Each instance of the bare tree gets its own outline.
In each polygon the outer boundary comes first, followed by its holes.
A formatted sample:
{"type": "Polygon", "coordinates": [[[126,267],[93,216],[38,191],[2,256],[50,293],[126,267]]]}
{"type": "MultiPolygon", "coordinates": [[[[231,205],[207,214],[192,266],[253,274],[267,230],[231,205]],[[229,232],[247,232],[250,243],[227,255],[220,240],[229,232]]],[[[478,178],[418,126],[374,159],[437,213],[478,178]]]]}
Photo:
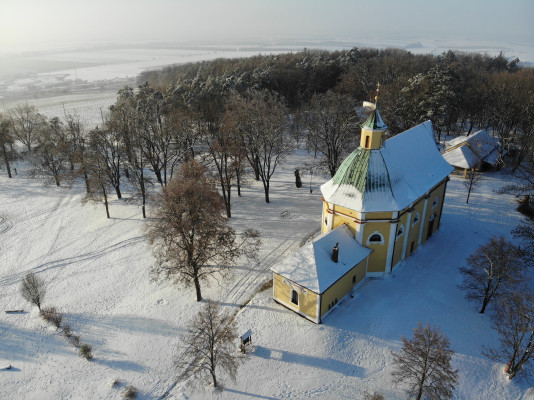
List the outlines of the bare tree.
{"type": "Polygon", "coordinates": [[[29,173],[33,176],[41,176],[48,177],[44,184],[54,184],[59,187],[63,181],[73,179],[73,173],[69,170],[70,162],[71,144],[66,135],[62,122],[56,116],[44,125],[37,135],[37,145],[31,158],[32,167],[29,173]]]}
{"type": "Polygon", "coordinates": [[[116,103],[110,107],[110,114],[109,125],[113,126],[113,130],[119,133],[121,140],[124,144],[124,151],[126,158],[125,164],[129,172],[127,176],[132,186],[141,197],[143,219],[146,218],[146,206],[149,189],[152,185],[152,181],[145,175],[145,167],[147,166],[146,151],[148,145],[143,135],[140,135],[139,124],[142,124],[136,110],[135,97],[132,88],[126,87],[120,90],[116,103]]]}
{"type": "Polygon", "coordinates": [[[216,272],[224,269],[228,264],[242,255],[254,256],[259,245],[259,235],[256,231],[248,230],[243,233],[242,237],[239,241],[235,232],[228,224],[228,220],[221,215],[223,207],[221,197],[215,187],[205,176],[206,169],[194,159],[185,163],[169,183],[162,194],[155,220],[148,225],[147,235],[157,260],[153,273],[169,278],[186,285],[195,285],[197,302],[202,300],[200,282],[216,272]]]}
{"type": "Polygon", "coordinates": [[[468,266],[459,268],[463,278],[463,282],[459,286],[461,289],[466,291],[466,298],[470,300],[483,302],[480,313],[484,313],[488,304],[495,298],[499,298],[508,295],[516,290],[517,286],[525,280],[525,266],[522,262],[522,252],[520,248],[507,242],[504,237],[492,237],[490,241],[477,249],[475,253],[468,257],[467,262],[468,266]]]}
{"type": "MultiPolygon", "coordinates": [[[[97,128],[89,132],[89,139],[91,151],[94,155],[98,154],[98,157],[91,157],[91,161],[97,159],[99,163],[104,162],[104,165],[98,170],[107,173],[107,180],[115,190],[118,199],[122,198],[120,187],[121,177],[121,168],[123,164],[122,158],[124,151],[120,133],[115,130],[115,126],[107,121],[103,129],[97,128]]],[[[94,172],[95,168],[87,164],[87,168],[94,172]]]]}
{"type": "Polygon", "coordinates": [[[36,136],[45,122],[45,118],[37,110],[34,105],[25,104],[17,106],[9,111],[9,116],[11,120],[14,135],[20,142],[26,146],[30,153],[32,150],[32,146],[36,140],[36,136]]]}
{"type": "Polygon", "coordinates": [[[241,359],[234,342],[237,338],[235,322],[222,313],[217,303],[208,301],[193,320],[187,331],[184,341],[182,357],[176,362],[177,367],[183,370],[182,377],[186,378],[192,376],[212,381],[214,387],[218,387],[217,370],[224,370],[234,381],[241,359]]]}
{"type": "Polygon", "coordinates": [[[449,348],[450,344],[446,336],[437,327],[423,326],[420,321],[414,331],[414,337],[410,340],[402,336],[403,347],[399,353],[392,352],[394,366],[393,379],[394,383],[408,383],[410,396],[418,400],[422,399],[441,400],[452,398],[453,391],[458,381],[458,370],[454,370],[450,364],[454,351],[449,348]]]}
{"type": "Polygon", "coordinates": [[[109,167],[107,161],[103,155],[91,144],[88,150],[85,154],[86,170],[88,174],[88,183],[91,189],[82,199],[82,205],[88,202],[95,203],[99,203],[104,202],[106,213],[108,219],[110,218],[108,198],[108,194],[112,187],[112,183],[110,180],[109,167]]]}
{"type": "Polygon", "coordinates": [[[8,150],[7,146],[13,144],[13,138],[10,132],[10,121],[4,118],[0,112],[0,142],[1,152],[0,157],[3,158],[9,178],[12,178],[10,163],[9,163],[11,156],[10,152],[8,150]]]}
{"type": "Polygon", "coordinates": [[[468,204],[470,196],[472,192],[479,183],[481,180],[482,176],[480,172],[473,168],[466,171],[465,178],[463,182],[468,192],[467,195],[466,204],[468,204]]]}
{"type": "Polygon", "coordinates": [[[530,266],[534,265],[534,221],[526,219],[524,223],[519,225],[515,228],[512,231],[513,236],[518,239],[522,240],[521,249],[523,253],[524,257],[523,258],[526,263],[529,263],[530,266]]]}
{"type": "Polygon", "coordinates": [[[79,167],[78,174],[83,176],[86,188],[86,192],[90,193],[90,188],[86,163],[85,158],[85,153],[88,142],[87,132],[86,131],[80,117],[77,113],[68,113],[64,109],[65,129],[67,138],[70,145],[69,148],[69,159],[71,172],[74,173],[77,164],[79,167]]]}
{"type": "Polygon", "coordinates": [[[348,147],[351,148],[350,143],[356,141],[356,124],[358,119],[355,110],[355,105],[353,99],[349,96],[329,91],[325,94],[321,94],[315,95],[312,99],[310,109],[305,115],[305,125],[309,130],[308,139],[315,150],[321,153],[329,172],[333,178],[342,160],[343,151],[348,147]]]}
{"type": "Polygon", "coordinates": [[[32,272],[29,272],[23,279],[21,285],[20,291],[23,298],[28,301],[32,304],[36,305],[41,312],[41,306],[45,296],[46,292],[46,288],[44,280],[40,278],[32,272]]]}
{"type": "Polygon", "coordinates": [[[264,189],[266,203],[270,202],[269,194],[271,178],[280,162],[294,149],[293,141],[287,130],[287,109],[281,100],[268,90],[260,91],[248,90],[245,96],[241,96],[232,100],[232,108],[236,113],[238,134],[247,159],[253,169],[257,179],[261,179],[264,189]]]}
{"type": "Polygon", "coordinates": [[[517,375],[521,377],[526,377],[530,376],[528,367],[530,363],[532,354],[534,337],[534,298],[531,293],[516,293],[509,301],[499,303],[496,307],[496,311],[492,316],[493,323],[492,328],[498,332],[500,345],[499,348],[485,348],[483,353],[490,358],[507,362],[508,364],[506,368],[509,379],[513,379],[517,375]]]}

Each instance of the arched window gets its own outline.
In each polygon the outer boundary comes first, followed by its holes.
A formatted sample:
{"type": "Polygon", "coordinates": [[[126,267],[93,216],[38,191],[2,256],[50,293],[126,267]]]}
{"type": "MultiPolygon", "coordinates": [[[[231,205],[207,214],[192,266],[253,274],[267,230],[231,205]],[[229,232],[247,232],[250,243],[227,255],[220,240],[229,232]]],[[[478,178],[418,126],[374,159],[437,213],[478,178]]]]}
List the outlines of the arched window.
{"type": "Polygon", "coordinates": [[[434,199],[432,206],[432,208],[435,208],[438,204],[439,200],[438,202],[438,198],[437,195],[434,199]]]}
{"type": "Polygon", "coordinates": [[[296,305],[300,304],[299,303],[299,296],[297,291],[293,290],[291,290],[291,302],[296,305]]]}
{"type": "Polygon", "coordinates": [[[418,223],[420,219],[420,215],[421,214],[417,213],[416,214],[414,217],[412,226],[418,223]]]}
{"type": "Polygon", "coordinates": [[[384,243],[384,239],[382,235],[378,232],[375,232],[369,236],[367,243],[370,244],[382,244],[384,243]]]}
{"type": "Polygon", "coordinates": [[[397,238],[402,236],[404,233],[404,227],[403,225],[399,225],[401,226],[398,228],[397,235],[396,233],[397,238]]]}
{"type": "Polygon", "coordinates": [[[365,148],[367,148],[368,150],[370,141],[370,136],[366,136],[365,143],[365,148]]]}

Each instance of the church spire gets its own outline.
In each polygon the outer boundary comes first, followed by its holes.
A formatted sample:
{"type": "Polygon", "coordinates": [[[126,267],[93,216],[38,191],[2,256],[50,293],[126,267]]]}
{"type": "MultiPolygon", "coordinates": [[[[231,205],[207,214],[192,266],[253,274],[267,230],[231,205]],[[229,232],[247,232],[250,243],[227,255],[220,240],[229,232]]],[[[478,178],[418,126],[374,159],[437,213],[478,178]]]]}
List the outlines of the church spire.
{"type": "Polygon", "coordinates": [[[364,105],[370,105],[373,109],[369,116],[362,126],[360,146],[363,148],[373,150],[379,149],[383,144],[385,131],[387,130],[387,125],[383,121],[378,111],[377,106],[380,85],[378,82],[377,87],[377,91],[374,104],[365,102],[364,105]]]}

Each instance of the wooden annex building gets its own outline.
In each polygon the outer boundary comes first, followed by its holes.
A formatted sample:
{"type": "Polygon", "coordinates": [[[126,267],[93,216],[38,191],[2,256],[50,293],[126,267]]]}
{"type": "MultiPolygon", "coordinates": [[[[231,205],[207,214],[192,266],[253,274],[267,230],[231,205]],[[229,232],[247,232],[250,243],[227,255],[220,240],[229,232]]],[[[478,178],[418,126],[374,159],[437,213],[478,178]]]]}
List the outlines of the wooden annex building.
{"type": "Polygon", "coordinates": [[[327,313],[361,281],[368,276],[379,277],[388,276],[439,228],[447,182],[453,169],[443,158],[436,145],[431,121],[425,122],[385,141],[385,135],[387,128],[375,106],[371,114],[362,126],[360,146],[345,159],[332,179],[321,186],[323,201],[321,235],[289,257],[273,267],[273,300],[319,324],[327,313]]]}

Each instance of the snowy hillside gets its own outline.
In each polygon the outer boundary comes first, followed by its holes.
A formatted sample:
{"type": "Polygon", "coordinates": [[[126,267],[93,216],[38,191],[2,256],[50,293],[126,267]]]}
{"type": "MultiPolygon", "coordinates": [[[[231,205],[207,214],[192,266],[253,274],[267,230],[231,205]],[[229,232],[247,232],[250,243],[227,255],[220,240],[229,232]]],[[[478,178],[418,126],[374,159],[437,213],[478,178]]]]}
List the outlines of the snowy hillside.
{"type": "Polygon", "coordinates": [[[309,194],[309,176],[303,175],[304,188],[295,189],[293,170],[304,165],[308,157],[300,153],[292,155],[273,178],[270,204],[265,204],[261,185],[250,181],[241,198],[234,194],[232,225],[239,231],[252,227],[261,231],[263,243],[258,264],[237,263],[229,280],[215,280],[202,294],[220,303],[227,312],[234,313],[241,333],[252,329],[254,350],[239,370],[236,383],[223,376],[224,391],[193,387],[193,381],[177,381],[173,363],[178,356],[182,333],[202,305],[195,302],[193,290],[151,280],[150,268],[154,260],[142,233],[144,224],[139,206],[115,199],[110,205],[111,219],[106,219],[103,206],[81,205],[82,185],[68,188],[45,187],[20,173],[9,180],[0,170],[0,346],[0,368],[12,364],[12,370],[0,370],[0,399],[119,399],[126,384],[139,388],[139,398],[212,399],[281,398],[360,399],[365,391],[379,391],[388,399],[405,399],[403,388],[391,386],[391,351],[401,349],[401,335],[410,337],[418,321],[437,325],[449,338],[455,354],[452,365],[459,370],[460,381],[454,399],[527,399],[528,383],[508,380],[502,372],[503,365],[489,361],[481,353],[482,347],[498,343],[487,316],[478,314],[476,305],[468,302],[456,285],[460,282],[459,268],[467,256],[494,235],[510,236],[510,231],[522,220],[513,197],[493,192],[509,178],[502,173],[488,173],[466,206],[466,190],[460,178],[453,176],[449,184],[440,230],[388,279],[366,279],[357,289],[354,297],[346,299],[318,326],[273,302],[270,290],[258,292],[258,288],[270,278],[269,267],[298,248],[304,239],[319,230],[322,197],[317,187],[327,178],[313,176],[313,194],[309,194]],[[48,283],[44,305],[57,307],[64,315],[64,320],[81,339],[93,346],[94,361],[83,360],[59,331],[47,325],[19,294],[20,279],[31,270],[48,283]],[[3,311],[24,309],[23,313],[7,314],[3,311]],[[116,378],[122,382],[115,388],[111,384],[116,378]]]}

